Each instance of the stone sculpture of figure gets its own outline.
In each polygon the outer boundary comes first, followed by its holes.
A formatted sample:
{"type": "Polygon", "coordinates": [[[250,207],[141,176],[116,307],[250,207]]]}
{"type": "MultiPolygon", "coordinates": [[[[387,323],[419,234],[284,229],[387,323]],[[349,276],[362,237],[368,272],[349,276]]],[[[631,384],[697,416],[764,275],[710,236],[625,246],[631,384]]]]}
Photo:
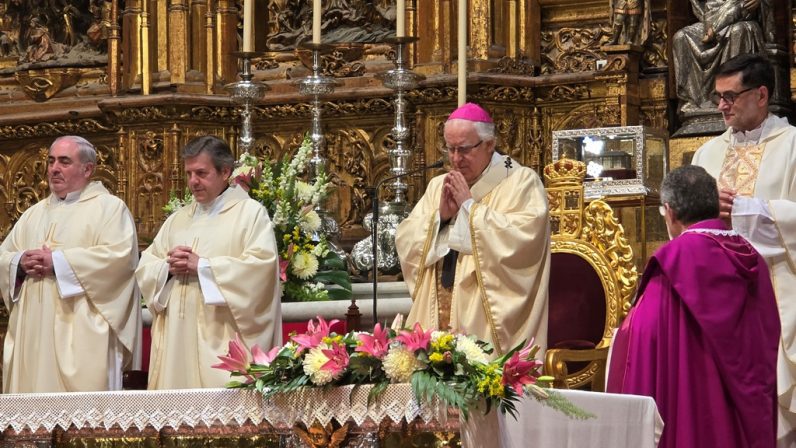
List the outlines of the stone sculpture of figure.
{"type": "Polygon", "coordinates": [[[50,34],[49,28],[41,22],[39,18],[34,16],[30,20],[27,32],[27,41],[28,45],[25,57],[25,62],[42,62],[60,56],[63,52],[64,46],[54,41],[50,34]]]}
{"type": "Polygon", "coordinates": [[[764,53],[766,43],[774,43],[774,32],[773,11],[771,0],[691,0],[693,12],[699,21],[677,31],[673,38],[673,50],[677,91],[677,95],[680,100],[680,111],[684,113],[703,111],[709,113],[715,110],[710,97],[713,89],[715,70],[725,61],[737,55],[745,53],[764,53]]]}
{"type": "Polygon", "coordinates": [[[6,1],[0,1],[0,57],[16,55],[18,51],[17,49],[19,34],[14,18],[8,14],[8,6],[6,1]]]}
{"type": "Polygon", "coordinates": [[[608,45],[625,44],[630,44],[643,45],[648,38],[650,25],[650,0],[614,0],[612,3],[611,16],[612,14],[612,34],[608,45]]]}

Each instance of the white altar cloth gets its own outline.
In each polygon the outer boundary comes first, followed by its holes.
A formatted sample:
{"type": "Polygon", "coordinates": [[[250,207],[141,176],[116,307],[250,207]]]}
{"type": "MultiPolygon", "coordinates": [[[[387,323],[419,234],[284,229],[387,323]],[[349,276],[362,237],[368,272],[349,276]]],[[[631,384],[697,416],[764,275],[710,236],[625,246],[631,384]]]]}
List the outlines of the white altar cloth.
{"type": "Polygon", "coordinates": [[[402,420],[411,422],[418,417],[427,423],[433,420],[444,423],[448,416],[448,408],[438,402],[420,405],[415,399],[409,384],[396,384],[389,386],[380,399],[367,406],[367,396],[371,386],[343,386],[324,391],[320,389],[306,389],[264,400],[259,393],[247,390],[213,389],[27,394],[14,394],[0,395],[0,432],[10,428],[18,432],[26,428],[35,431],[41,429],[52,431],[56,426],[66,430],[72,425],[78,428],[110,428],[116,424],[124,430],[133,427],[137,429],[190,426],[236,423],[240,425],[248,420],[256,424],[265,421],[276,427],[283,426],[289,427],[298,421],[310,426],[315,420],[324,425],[333,418],[340,422],[351,420],[359,425],[367,419],[377,422],[389,419],[396,423],[402,420]]]}
{"type": "Polygon", "coordinates": [[[586,447],[639,448],[655,448],[663,428],[663,423],[653,399],[649,397],[568,390],[557,390],[575,405],[597,416],[597,418],[582,420],[574,420],[537,402],[532,398],[525,398],[517,407],[519,412],[517,421],[509,415],[498,415],[499,432],[499,447],[504,448],[537,447],[554,448],[586,447]]]}

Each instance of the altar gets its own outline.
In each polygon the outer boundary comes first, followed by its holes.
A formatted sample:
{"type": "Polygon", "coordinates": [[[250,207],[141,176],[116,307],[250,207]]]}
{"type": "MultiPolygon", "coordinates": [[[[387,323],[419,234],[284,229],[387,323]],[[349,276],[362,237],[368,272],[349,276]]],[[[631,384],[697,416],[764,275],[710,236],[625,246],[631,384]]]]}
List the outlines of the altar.
{"type": "Polygon", "coordinates": [[[408,384],[391,385],[380,398],[367,406],[368,386],[348,386],[329,389],[310,389],[265,400],[256,392],[244,390],[212,389],[7,395],[0,396],[0,447],[191,447],[195,446],[284,447],[402,447],[409,446],[468,447],[485,446],[478,441],[491,436],[490,444],[508,448],[524,446],[563,447],[588,446],[627,446],[653,448],[663,427],[652,398],[565,390],[557,391],[574,404],[596,416],[587,420],[573,420],[529,397],[520,402],[518,419],[493,412],[486,417],[472,414],[469,425],[488,429],[476,438],[470,437],[465,425],[460,423],[458,412],[439,403],[421,404],[416,401],[408,384]]]}

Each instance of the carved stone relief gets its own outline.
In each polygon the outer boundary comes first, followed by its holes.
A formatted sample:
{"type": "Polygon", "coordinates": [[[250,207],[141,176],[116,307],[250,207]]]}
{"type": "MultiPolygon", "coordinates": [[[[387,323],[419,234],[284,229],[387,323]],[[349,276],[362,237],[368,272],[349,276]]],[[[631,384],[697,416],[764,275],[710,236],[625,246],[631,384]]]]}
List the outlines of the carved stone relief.
{"type": "Polygon", "coordinates": [[[580,29],[572,28],[563,28],[553,31],[543,31],[541,36],[542,50],[542,63],[541,74],[567,73],[596,70],[596,60],[605,59],[605,54],[600,51],[600,46],[606,43],[610,36],[611,28],[596,27],[580,29]]]}
{"type": "Polygon", "coordinates": [[[33,68],[65,66],[92,66],[107,62],[106,40],[108,35],[111,1],[97,0],[67,0],[49,1],[38,0],[34,1],[0,1],[0,58],[17,58],[17,66],[9,69],[3,69],[0,73],[33,68]]]}
{"type": "Polygon", "coordinates": [[[165,174],[169,172],[166,162],[164,137],[159,133],[151,131],[146,131],[141,134],[133,134],[131,141],[131,154],[135,159],[136,180],[133,195],[135,214],[138,219],[138,231],[141,236],[154,237],[161,224],[165,180],[165,174]]]}
{"type": "MultiPolygon", "coordinates": [[[[323,2],[322,42],[378,42],[394,34],[395,11],[394,2],[387,0],[327,0],[323,2]]],[[[312,28],[312,3],[304,0],[268,0],[268,29],[267,46],[269,51],[280,51],[296,49],[300,43],[311,40],[312,28]]]]}

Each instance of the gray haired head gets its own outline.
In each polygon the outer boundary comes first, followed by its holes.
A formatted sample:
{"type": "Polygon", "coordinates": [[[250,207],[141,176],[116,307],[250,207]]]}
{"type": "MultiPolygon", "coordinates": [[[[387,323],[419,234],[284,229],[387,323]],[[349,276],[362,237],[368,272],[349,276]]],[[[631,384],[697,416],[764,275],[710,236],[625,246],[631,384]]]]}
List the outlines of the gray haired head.
{"type": "Polygon", "coordinates": [[[78,150],[78,156],[82,164],[90,163],[96,165],[97,156],[95,146],[83,137],[72,135],[57,137],[50,146],[50,151],[58,143],[62,141],[67,141],[76,145],[78,150]]]}
{"type": "Polygon", "coordinates": [[[668,204],[673,211],[676,219],[682,223],[688,225],[705,220],[719,218],[719,198],[716,180],[702,167],[694,165],[687,165],[676,169],[667,174],[662,183],[660,195],[662,204],[668,204]]]}

